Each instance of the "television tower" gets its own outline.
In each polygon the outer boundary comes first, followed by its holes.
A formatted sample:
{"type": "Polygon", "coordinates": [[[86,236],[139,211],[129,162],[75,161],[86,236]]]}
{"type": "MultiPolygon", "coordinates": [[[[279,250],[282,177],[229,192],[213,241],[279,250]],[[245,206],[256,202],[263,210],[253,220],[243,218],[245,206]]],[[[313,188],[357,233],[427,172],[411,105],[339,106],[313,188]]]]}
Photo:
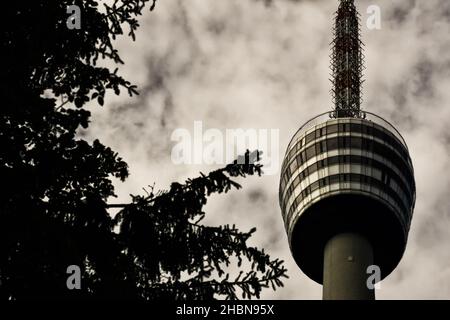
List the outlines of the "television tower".
{"type": "Polygon", "coordinates": [[[279,200],[292,254],[299,267],[309,278],[323,285],[323,299],[375,299],[375,293],[369,277],[379,268],[381,280],[390,274],[397,266],[405,250],[415,202],[415,184],[413,167],[406,143],[398,131],[389,122],[374,114],[360,109],[361,101],[362,73],[364,66],[363,44],[360,39],[360,19],[353,0],[341,0],[336,14],[331,59],[334,110],[319,115],[309,121],[300,128],[289,143],[281,170],[279,200]]]}

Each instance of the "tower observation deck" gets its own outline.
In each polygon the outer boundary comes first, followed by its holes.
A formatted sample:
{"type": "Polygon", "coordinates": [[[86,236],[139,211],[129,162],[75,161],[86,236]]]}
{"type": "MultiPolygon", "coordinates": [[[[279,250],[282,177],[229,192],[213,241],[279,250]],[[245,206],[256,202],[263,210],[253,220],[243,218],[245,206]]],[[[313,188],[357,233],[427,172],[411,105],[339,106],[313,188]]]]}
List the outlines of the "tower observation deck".
{"type": "Polygon", "coordinates": [[[336,16],[331,63],[334,109],[313,118],[300,128],[289,143],[282,166],[279,193],[279,200],[292,254],[300,269],[313,280],[323,285],[323,299],[374,299],[374,290],[367,285],[367,267],[373,265],[380,267],[381,279],[389,275],[399,263],[405,250],[415,201],[415,184],[413,166],[406,143],[398,131],[389,122],[374,114],[360,109],[363,62],[362,44],[360,40],[359,18],[353,0],[341,0],[336,16]]]}

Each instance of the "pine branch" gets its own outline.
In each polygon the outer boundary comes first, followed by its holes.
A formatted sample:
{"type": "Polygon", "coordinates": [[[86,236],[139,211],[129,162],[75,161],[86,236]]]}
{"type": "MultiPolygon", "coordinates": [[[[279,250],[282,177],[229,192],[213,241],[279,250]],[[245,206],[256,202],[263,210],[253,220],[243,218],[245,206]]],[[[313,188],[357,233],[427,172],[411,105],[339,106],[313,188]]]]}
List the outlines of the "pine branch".
{"type": "MultiPolygon", "coordinates": [[[[211,172],[206,176],[201,173],[201,176],[194,179],[188,179],[184,185],[174,184],[177,186],[176,190],[172,193],[172,189],[168,192],[155,197],[151,196],[144,198],[145,203],[148,204],[167,197],[172,197],[179,193],[180,194],[192,187],[205,185],[204,181],[215,180],[219,177],[225,177],[227,183],[239,189],[241,186],[233,181],[228,177],[223,174],[227,174],[233,177],[251,175],[256,173],[260,176],[262,172],[262,165],[256,163],[259,159],[260,152],[258,151],[249,152],[248,149],[246,153],[243,157],[241,156],[232,163],[223,168],[211,172]],[[242,163],[242,158],[247,159],[247,163],[242,163]]],[[[122,204],[107,204],[106,208],[123,208],[134,205],[133,201],[132,203],[122,204]]],[[[224,189],[218,188],[217,192],[221,193],[224,189]]]]}

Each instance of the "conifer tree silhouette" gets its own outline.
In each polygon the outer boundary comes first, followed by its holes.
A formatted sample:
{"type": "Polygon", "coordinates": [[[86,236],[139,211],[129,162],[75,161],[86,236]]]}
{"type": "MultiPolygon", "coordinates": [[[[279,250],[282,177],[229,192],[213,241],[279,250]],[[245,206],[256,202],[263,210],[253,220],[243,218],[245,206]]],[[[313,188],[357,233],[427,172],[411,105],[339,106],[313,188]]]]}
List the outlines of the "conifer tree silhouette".
{"type": "Polygon", "coordinates": [[[209,299],[223,297],[232,299],[258,297],[263,287],[282,285],[281,278],[287,275],[281,261],[271,258],[261,250],[247,246],[246,241],[254,231],[241,232],[234,226],[206,226],[199,223],[205,214],[202,210],[209,195],[240,187],[232,178],[260,174],[261,168],[256,161],[257,153],[247,153],[247,164],[232,163],[224,168],[187,181],[183,184],[173,183],[168,190],[158,195],[134,196],[128,205],[108,205],[108,199],[114,195],[113,178],[125,180],[128,175],[128,165],[112,150],[97,140],[90,144],[76,135],[77,128],[88,128],[90,113],[84,107],[87,102],[96,101],[103,106],[106,91],[111,90],[118,95],[123,89],[131,95],[137,94],[137,88],[114,71],[98,64],[103,58],[118,64],[123,63],[114,44],[114,38],[126,32],[133,40],[139,24],[137,18],[147,7],[153,10],[156,1],[140,0],[116,0],[109,6],[94,0],[9,1],[3,5],[2,18],[5,26],[1,31],[1,51],[3,55],[0,92],[2,99],[0,126],[0,170],[3,186],[0,196],[0,299],[50,298],[67,299],[99,299],[109,298],[140,299],[209,299]],[[82,285],[80,290],[67,290],[67,267],[71,265],[81,266],[82,285]],[[80,29],[68,29],[67,24],[67,8],[70,4],[78,6],[82,12],[80,29]],[[230,280],[226,267],[234,258],[242,272],[238,278],[230,280]],[[113,220],[110,210],[114,207],[122,207],[113,220]]]}

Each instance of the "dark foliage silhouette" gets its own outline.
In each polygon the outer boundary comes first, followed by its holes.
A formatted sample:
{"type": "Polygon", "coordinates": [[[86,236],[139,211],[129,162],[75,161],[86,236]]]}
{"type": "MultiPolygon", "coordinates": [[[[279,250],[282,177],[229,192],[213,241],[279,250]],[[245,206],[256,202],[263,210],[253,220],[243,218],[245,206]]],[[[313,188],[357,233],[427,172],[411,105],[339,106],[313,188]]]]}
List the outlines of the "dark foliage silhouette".
{"type": "Polygon", "coordinates": [[[99,66],[98,62],[106,59],[118,64],[123,63],[114,45],[114,38],[125,33],[134,39],[138,25],[137,18],[147,8],[154,9],[155,2],[144,0],[116,0],[110,6],[93,0],[38,0],[26,2],[9,2],[3,5],[1,49],[3,56],[0,88],[2,100],[0,127],[0,173],[4,187],[0,195],[0,299],[48,298],[69,299],[77,298],[192,299],[257,297],[263,287],[283,285],[280,280],[287,273],[280,260],[272,260],[264,251],[247,246],[246,241],[254,231],[242,232],[232,226],[211,227],[199,224],[205,214],[202,210],[210,194],[225,192],[238,185],[233,178],[261,173],[255,153],[246,153],[246,164],[233,163],[224,168],[188,181],[183,184],[173,183],[168,191],[142,196],[134,196],[128,205],[108,205],[107,200],[114,196],[113,177],[124,181],[128,174],[127,164],[113,151],[96,140],[91,144],[76,136],[77,129],[88,127],[90,113],[83,106],[93,100],[103,106],[106,90],[112,90],[116,95],[125,89],[130,95],[137,94],[136,87],[121,77],[117,71],[99,66]],[[79,265],[82,271],[82,286],[80,290],[67,290],[68,265],[79,265]],[[81,29],[68,30],[66,6],[74,4],[81,8],[81,29]],[[236,279],[230,279],[226,266],[235,262],[242,271],[236,279]],[[113,219],[110,212],[113,207],[120,207],[120,211],[113,219]]]}

